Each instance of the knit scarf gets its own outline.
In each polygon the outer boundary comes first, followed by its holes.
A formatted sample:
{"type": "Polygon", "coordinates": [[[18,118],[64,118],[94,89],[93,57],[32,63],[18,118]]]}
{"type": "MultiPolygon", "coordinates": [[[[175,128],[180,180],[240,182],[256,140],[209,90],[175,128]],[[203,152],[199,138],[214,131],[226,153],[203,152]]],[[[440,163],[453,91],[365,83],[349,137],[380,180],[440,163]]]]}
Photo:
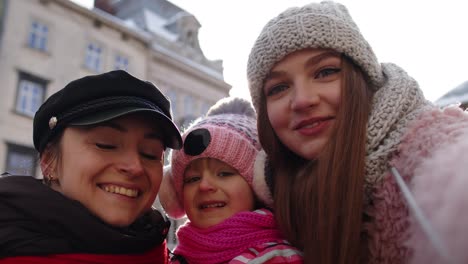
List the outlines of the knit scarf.
{"type": "Polygon", "coordinates": [[[368,123],[367,131],[366,158],[366,171],[365,184],[366,198],[367,202],[372,199],[371,195],[373,187],[377,184],[381,182],[385,172],[388,168],[388,163],[392,156],[395,152],[410,121],[414,120],[421,112],[434,106],[430,102],[425,99],[416,81],[411,77],[402,69],[395,64],[385,63],[381,65],[386,81],[383,86],[378,89],[373,97],[372,108],[368,123]]]}
{"type": "Polygon", "coordinates": [[[189,222],[185,225],[181,227],[177,233],[179,243],[173,254],[182,256],[191,264],[207,264],[224,263],[229,261],[242,253],[248,248],[268,242],[274,242],[282,239],[275,222],[273,214],[265,208],[251,212],[241,212],[216,225],[205,229],[201,229],[194,226],[189,222]]]}

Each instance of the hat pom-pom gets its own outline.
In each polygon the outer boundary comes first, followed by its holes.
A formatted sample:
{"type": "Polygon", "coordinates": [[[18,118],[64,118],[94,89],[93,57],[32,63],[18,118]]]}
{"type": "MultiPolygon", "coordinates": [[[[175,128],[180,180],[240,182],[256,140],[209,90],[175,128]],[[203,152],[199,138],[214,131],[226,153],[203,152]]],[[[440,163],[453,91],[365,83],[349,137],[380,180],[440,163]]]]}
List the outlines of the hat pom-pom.
{"type": "Polygon", "coordinates": [[[249,117],[256,118],[256,114],[251,102],[246,99],[239,97],[227,97],[220,100],[209,109],[206,116],[211,116],[225,114],[235,114],[244,115],[249,117]]]}
{"type": "Polygon", "coordinates": [[[168,216],[174,219],[179,219],[185,216],[185,211],[176,194],[175,186],[173,180],[171,166],[165,166],[163,170],[163,178],[161,183],[161,187],[159,193],[159,199],[162,206],[164,210],[168,216]]]}

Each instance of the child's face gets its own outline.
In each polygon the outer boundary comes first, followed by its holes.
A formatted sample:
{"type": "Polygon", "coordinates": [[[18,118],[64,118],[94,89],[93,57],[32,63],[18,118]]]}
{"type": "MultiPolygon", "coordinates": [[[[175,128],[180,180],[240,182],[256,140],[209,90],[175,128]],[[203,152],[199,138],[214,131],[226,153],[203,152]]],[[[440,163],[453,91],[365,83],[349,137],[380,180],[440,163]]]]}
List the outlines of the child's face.
{"type": "Polygon", "coordinates": [[[255,201],[253,191],[244,178],[239,174],[237,170],[225,163],[216,159],[208,158],[201,158],[193,161],[187,168],[184,174],[183,199],[184,206],[186,213],[192,224],[199,228],[207,228],[219,223],[237,213],[243,211],[250,211],[254,209],[255,201]]]}

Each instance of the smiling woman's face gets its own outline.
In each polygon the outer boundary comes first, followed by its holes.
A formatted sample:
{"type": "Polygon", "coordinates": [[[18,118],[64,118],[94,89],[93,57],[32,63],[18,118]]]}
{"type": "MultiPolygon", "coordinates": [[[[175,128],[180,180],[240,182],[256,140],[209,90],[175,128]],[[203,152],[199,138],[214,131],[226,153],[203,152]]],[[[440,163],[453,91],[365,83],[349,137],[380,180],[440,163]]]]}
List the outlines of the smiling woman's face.
{"type": "Polygon", "coordinates": [[[108,224],[115,226],[128,226],[144,213],[150,209],[158,192],[162,178],[162,170],[164,159],[164,146],[161,140],[161,135],[154,120],[139,114],[131,114],[90,127],[70,127],[66,128],[59,144],[59,156],[57,160],[53,176],[58,179],[59,184],[54,184],[53,188],[71,199],[78,201],[95,215],[108,224]]]}
{"type": "Polygon", "coordinates": [[[341,57],[339,53],[321,49],[304,49],[290,54],[274,66],[265,80],[263,91],[266,101],[268,117],[271,125],[281,142],[293,152],[305,159],[312,160],[318,156],[331,136],[340,101],[341,91],[341,57]]]}

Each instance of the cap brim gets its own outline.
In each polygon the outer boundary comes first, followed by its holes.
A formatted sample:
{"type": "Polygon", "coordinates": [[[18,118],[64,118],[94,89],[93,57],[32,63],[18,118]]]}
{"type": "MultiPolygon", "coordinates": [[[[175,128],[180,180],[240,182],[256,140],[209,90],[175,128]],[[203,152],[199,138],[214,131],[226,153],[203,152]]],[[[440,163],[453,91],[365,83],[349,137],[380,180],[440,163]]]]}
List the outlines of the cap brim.
{"type": "Polygon", "coordinates": [[[84,116],[69,122],[69,125],[78,126],[82,126],[93,125],[132,113],[142,112],[151,113],[160,124],[165,137],[164,144],[169,148],[176,149],[180,149],[182,146],[182,140],[180,132],[176,125],[164,114],[156,109],[143,108],[135,107],[119,107],[121,108],[116,108],[99,111],[96,112],[91,115],[84,116]]]}

